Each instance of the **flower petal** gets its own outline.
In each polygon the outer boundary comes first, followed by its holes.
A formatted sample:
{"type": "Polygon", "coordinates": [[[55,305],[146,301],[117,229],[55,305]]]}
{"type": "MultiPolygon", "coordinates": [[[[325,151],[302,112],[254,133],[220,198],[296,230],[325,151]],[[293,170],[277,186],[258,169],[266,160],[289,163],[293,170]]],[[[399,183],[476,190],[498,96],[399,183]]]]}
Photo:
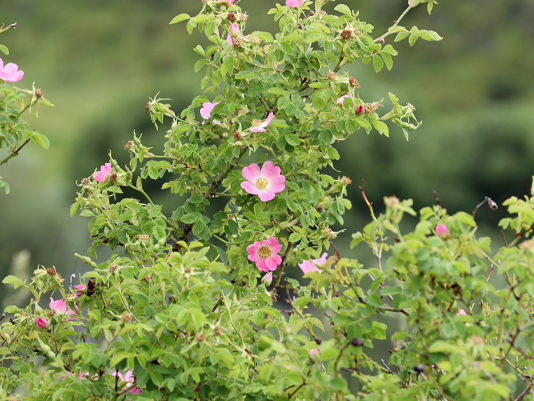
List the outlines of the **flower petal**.
{"type": "Polygon", "coordinates": [[[261,176],[267,178],[267,181],[272,181],[269,179],[279,176],[281,171],[280,167],[276,166],[274,166],[273,162],[269,160],[264,163],[261,169],[261,176]]]}
{"type": "Polygon", "coordinates": [[[259,167],[256,163],[252,163],[248,166],[243,168],[242,171],[242,175],[246,180],[251,182],[253,184],[255,183],[257,179],[261,176],[261,172],[259,167]]]}
{"type": "Polygon", "coordinates": [[[275,115],[271,112],[268,116],[266,120],[259,126],[263,127],[267,127],[271,122],[274,116],[275,115]]]}
{"type": "Polygon", "coordinates": [[[268,131],[264,128],[258,127],[254,127],[249,129],[250,132],[257,132],[259,133],[268,131]]]}
{"type": "Polygon", "coordinates": [[[241,183],[241,188],[245,190],[248,193],[253,195],[257,195],[259,193],[258,189],[255,185],[248,181],[245,181],[241,183]]]}
{"type": "Polygon", "coordinates": [[[271,200],[274,199],[275,195],[275,193],[271,190],[267,190],[269,191],[263,191],[258,193],[258,197],[259,197],[261,201],[266,202],[271,200]]]}
{"type": "Polygon", "coordinates": [[[269,270],[270,269],[266,266],[265,261],[264,259],[258,258],[256,261],[256,265],[260,271],[268,272],[269,270]]]}

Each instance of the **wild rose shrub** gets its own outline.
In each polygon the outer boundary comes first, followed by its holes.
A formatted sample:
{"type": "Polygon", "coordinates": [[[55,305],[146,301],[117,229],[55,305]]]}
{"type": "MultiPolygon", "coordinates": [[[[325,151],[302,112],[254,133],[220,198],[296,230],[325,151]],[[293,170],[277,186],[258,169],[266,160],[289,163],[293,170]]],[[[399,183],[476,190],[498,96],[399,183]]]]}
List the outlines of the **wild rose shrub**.
{"type": "Polygon", "coordinates": [[[362,186],[361,191],[370,211],[370,223],[353,237],[352,246],[364,242],[376,261],[364,267],[351,254],[341,255],[334,246],[338,235],[330,226],[343,225],[343,213],[352,206],[345,196],[349,177],[332,177],[324,172],[340,157],[335,147],[357,130],[389,135],[389,120],[406,134],[418,126],[411,103],[404,106],[390,93],[391,107],[381,99],[361,99],[358,80],[341,71],[344,66],[360,61],[373,64],[375,71],[392,67],[393,46],[387,43],[395,33],[395,41],[440,40],[435,32],[399,26],[406,12],[424,2],[431,11],[434,1],[410,0],[407,10],[387,32],[379,36],[346,5],[338,4],[333,15],[322,10],[324,1],[289,1],[270,10],[281,29],[275,34],[248,30],[239,2],[205,1],[197,17],[180,14],[172,22],[187,21],[187,31],[204,31],[212,45],[194,49],[201,56],[194,70],[207,69],[201,84],[206,94],[193,99],[191,106],[176,115],[164,99],[154,98],[145,106],[157,128],[167,116],[172,123],[162,153],[146,147],[136,135],[125,147],[131,155],[129,166],[121,167],[114,159],[80,183],[80,193],[70,211],[88,217],[92,245],[83,260],[92,270],[66,290],[64,281],[54,269],[38,268],[29,284],[9,275],[3,282],[29,288],[34,296],[26,308],[7,307],[12,319],[2,322],[0,345],[1,400],[14,399],[24,390],[34,400],[344,400],[494,400],[524,398],[533,384],[532,347],[533,243],[528,239],[534,226],[534,197],[506,201],[512,216],[500,222],[510,242],[492,254],[488,238],[478,237],[474,213],[449,215],[440,204],[422,209],[415,231],[402,233],[399,226],[405,214],[416,215],[411,201],[385,197],[385,212],[377,214],[362,186]],[[144,189],[145,180],[166,178],[162,188],[176,195],[177,209],[167,216],[144,189]],[[389,359],[375,360],[369,356],[369,350],[388,341],[389,359]],[[387,336],[383,316],[396,316],[403,330],[387,336]],[[119,251],[106,261],[95,262],[97,247],[105,245],[119,251]],[[225,206],[215,213],[207,211],[215,197],[225,206]],[[122,189],[137,190],[140,200],[124,196],[122,189]],[[278,310],[274,304],[278,297],[289,305],[278,310]],[[285,273],[291,269],[302,279],[288,279],[285,273]]]}
{"type": "MultiPolygon", "coordinates": [[[[0,58],[0,166],[6,164],[14,157],[18,156],[20,151],[31,141],[39,144],[42,148],[47,149],[49,146],[49,141],[47,137],[31,129],[26,121],[21,118],[22,115],[33,107],[37,108],[42,104],[49,106],[53,106],[44,96],[42,91],[33,85],[32,90],[20,89],[7,83],[15,83],[21,80],[24,75],[24,71],[20,70],[18,65],[10,62],[4,65],[4,60],[0,58]],[[7,149],[7,157],[2,154],[2,149],[7,149]]],[[[3,187],[6,194],[10,193],[10,185],[0,177],[0,188],[3,187]]],[[[16,23],[6,26],[3,23],[0,29],[0,34],[12,29],[16,29],[16,23]]],[[[9,51],[6,46],[0,44],[0,49],[5,55],[9,55],[9,51]]]]}

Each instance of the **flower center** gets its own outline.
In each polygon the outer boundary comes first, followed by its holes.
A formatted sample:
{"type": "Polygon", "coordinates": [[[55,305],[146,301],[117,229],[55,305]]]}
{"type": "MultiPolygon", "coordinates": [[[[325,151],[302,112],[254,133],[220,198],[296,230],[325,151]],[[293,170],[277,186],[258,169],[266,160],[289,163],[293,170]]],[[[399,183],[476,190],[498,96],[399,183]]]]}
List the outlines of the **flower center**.
{"type": "Polygon", "coordinates": [[[253,127],[254,126],[257,127],[261,125],[261,120],[255,119],[253,119],[251,123],[253,127]]]}
{"type": "Polygon", "coordinates": [[[258,250],[258,256],[259,254],[260,258],[265,259],[271,256],[272,252],[270,247],[266,246],[261,246],[258,250]]]}
{"type": "Polygon", "coordinates": [[[265,189],[268,183],[268,181],[263,177],[261,177],[257,179],[255,185],[260,189],[265,189]]]}

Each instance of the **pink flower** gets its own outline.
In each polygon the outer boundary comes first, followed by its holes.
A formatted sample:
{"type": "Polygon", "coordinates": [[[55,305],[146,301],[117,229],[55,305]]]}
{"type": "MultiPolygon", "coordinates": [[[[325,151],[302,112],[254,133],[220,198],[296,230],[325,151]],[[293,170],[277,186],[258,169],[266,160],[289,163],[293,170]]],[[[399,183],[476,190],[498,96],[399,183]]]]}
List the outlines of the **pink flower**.
{"type": "MultiPolygon", "coordinates": [[[[135,381],[135,376],[134,378],[133,373],[130,369],[124,376],[119,372],[115,372],[111,375],[116,376],[118,376],[122,382],[123,381],[124,381],[131,385],[129,390],[127,391],[128,393],[137,394],[141,393],[141,389],[137,388],[138,387],[133,387],[133,385],[135,381]]],[[[126,387],[122,387],[123,390],[126,390],[126,387]]]]}
{"type": "Polygon", "coordinates": [[[337,104],[339,105],[343,105],[344,103],[344,98],[351,98],[351,97],[348,93],[347,95],[341,96],[341,97],[337,99],[337,104]]]}
{"type": "Polygon", "coordinates": [[[359,105],[356,109],[356,114],[358,114],[362,113],[363,109],[363,105],[359,105]]]}
{"type": "Polygon", "coordinates": [[[11,63],[9,63],[4,67],[2,58],[1,60],[0,58],[0,79],[2,79],[7,82],[16,82],[21,80],[25,72],[18,70],[18,65],[11,63]]]}
{"type": "Polygon", "coordinates": [[[256,241],[245,249],[248,253],[248,259],[253,262],[255,262],[259,270],[266,272],[270,270],[276,270],[278,266],[282,261],[281,257],[277,253],[281,250],[282,246],[278,242],[276,237],[271,237],[261,242],[256,241]]]}
{"type": "Polygon", "coordinates": [[[230,27],[229,32],[227,38],[227,40],[230,45],[234,45],[234,43],[232,37],[233,36],[237,36],[239,33],[239,29],[238,25],[234,23],[235,24],[230,24],[230,27]]]}
{"type": "Polygon", "coordinates": [[[320,354],[320,349],[318,348],[314,349],[313,349],[309,351],[309,353],[310,357],[316,354],[316,353],[320,354]]]}
{"type": "Polygon", "coordinates": [[[221,102],[212,103],[210,102],[206,102],[201,105],[203,106],[202,109],[200,111],[201,116],[205,119],[209,119],[211,115],[212,110],[214,109],[216,105],[220,103],[221,102]]]}
{"type": "Polygon", "coordinates": [[[459,316],[463,315],[467,315],[468,314],[464,311],[466,310],[460,309],[458,313],[455,315],[459,316]]]}
{"type": "MultiPolygon", "coordinates": [[[[74,315],[76,314],[70,307],[67,313],[67,307],[66,302],[60,299],[56,301],[55,302],[51,296],[51,301],[49,304],[50,309],[57,313],[55,314],[66,315],[64,314],[74,315]]],[[[75,304],[75,308],[79,310],[78,306],[75,304]]],[[[67,319],[67,321],[72,320],[74,319],[67,319]]]]}
{"type": "Polygon", "coordinates": [[[74,287],[74,288],[76,292],[76,296],[79,297],[85,294],[86,288],[86,286],[84,285],[78,285],[74,287]]]}
{"type": "Polygon", "coordinates": [[[40,318],[36,318],[35,323],[36,321],[36,325],[40,328],[45,328],[49,323],[46,319],[40,318]]]}
{"type": "Polygon", "coordinates": [[[267,286],[269,286],[272,282],[272,273],[270,272],[263,276],[263,277],[261,281],[267,286]]]}
{"type": "Polygon", "coordinates": [[[321,258],[312,260],[313,261],[306,260],[299,264],[298,265],[305,274],[312,271],[317,271],[321,272],[322,270],[318,268],[317,268],[316,264],[320,265],[324,265],[326,263],[326,259],[328,255],[326,252],[322,254],[321,258]]]}
{"type": "Polygon", "coordinates": [[[301,7],[303,5],[304,1],[305,0],[286,0],[286,6],[293,7],[301,7]]]}
{"type": "Polygon", "coordinates": [[[249,129],[252,132],[264,132],[266,131],[265,127],[267,127],[271,122],[274,116],[272,112],[271,112],[263,123],[259,120],[253,120],[252,123],[253,127],[249,129]]]}
{"type": "Polygon", "coordinates": [[[100,183],[104,181],[111,172],[112,168],[111,164],[109,163],[105,163],[105,165],[101,166],[101,167],[100,171],[95,172],[94,175],[95,180],[100,183]]]}
{"type": "Polygon", "coordinates": [[[242,176],[247,180],[241,183],[241,187],[250,194],[254,195],[258,195],[261,201],[266,202],[274,199],[276,193],[284,192],[285,186],[285,176],[280,174],[281,169],[277,166],[274,166],[272,161],[265,162],[260,170],[259,166],[255,163],[250,164],[249,166],[242,169],[242,176]]]}
{"type": "Polygon", "coordinates": [[[439,225],[435,227],[435,229],[436,233],[439,237],[444,238],[448,237],[451,233],[450,230],[447,229],[446,225],[442,223],[442,224],[439,225]]]}

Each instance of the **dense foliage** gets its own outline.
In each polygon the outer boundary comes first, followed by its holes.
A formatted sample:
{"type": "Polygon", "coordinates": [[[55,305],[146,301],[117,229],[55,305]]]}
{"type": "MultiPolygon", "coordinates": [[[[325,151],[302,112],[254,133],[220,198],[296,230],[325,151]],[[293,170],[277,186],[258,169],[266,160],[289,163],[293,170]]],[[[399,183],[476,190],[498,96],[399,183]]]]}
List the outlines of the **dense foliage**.
{"type": "Polygon", "coordinates": [[[279,23],[280,33],[253,31],[245,36],[247,16],[234,1],[206,1],[197,17],[181,14],[171,22],[187,21],[187,30],[202,30],[214,45],[194,49],[201,57],[194,70],[206,69],[202,85],[207,95],[196,97],[188,108],[176,114],[164,98],[154,97],[145,106],[157,128],[167,116],[173,123],[161,154],[146,146],[137,135],[125,145],[130,155],[130,165],[122,167],[112,158],[90,177],[81,180],[79,196],[70,211],[89,218],[89,230],[93,243],[83,261],[94,269],[65,291],[65,280],[52,268],[38,268],[29,283],[9,275],[3,283],[26,287],[34,294],[29,306],[6,308],[14,317],[2,324],[0,344],[0,400],[14,399],[27,388],[27,399],[181,400],[194,399],[353,399],[386,400],[427,399],[486,400],[513,399],[515,390],[531,387],[531,357],[532,243],[529,239],[516,246],[534,227],[534,198],[510,199],[507,204],[513,217],[501,221],[503,228],[513,231],[514,239],[492,255],[488,238],[478,237],[474,214],[458,213],[450,216],[440,204],[422,210],[414,233],[402,233],[399,225],[405,214],[415,215],[411,201],[385,197],[386,212],[377,216],[362,184],[361,193],[369,207],[371,223],[353,235],[352,246],[366,242],[377,263],[366,267],[335,249],[337,235],[329,226],[343,222],[343,213],[352,206],[345,196],[351,178],[325,174],[339,157],[336,147],[358,129],[388,136],[391,128],[406,136],[418,127],[412,104],[401,105],[391,92],[388,100],[359,98],[359,82],[341,69],[355,62],[372,63],[375,72],[391,67],[396,51],[388,40],[440,40],[435,32],[399,25],[406,12],[424,2],[430,12],[435,1],[410,0],[408,8],[388,31],[379,35],[349,7],[337,4],[335,15],[324,13],[321,2],[289,0],[270,11],[279,23]],[[165,177],[164,189],[187,199],[170,215],[165,215],[142,184],[165,177]],[[403,330],[388,338],[382,317],[387,314],[401,319],[403,330]],[[374,361],[368,351],[386,340],[391,353],[389,360],[374,361]],[[101,264],[94,261],[100,245],[120,251],[101,264]],[[300,280],[285,278],[284,271],[300,267],[305,276],[300,280]],[[497,288],[490,282],[491,275],[505,275],[507,288],[497,288]],[[224,209],[212,212],[213,198],[225,199],[224,209]],[[287,310],[272,307],[277,296],[287,300],[287,310]],[[123,196],[124,188],[138,192],[140,200],[123,196]],[[310,310],[326,315],[327,328],[310,310]],[[349,375],[358,381],[358,388],[348,388],[349,375]]]}

